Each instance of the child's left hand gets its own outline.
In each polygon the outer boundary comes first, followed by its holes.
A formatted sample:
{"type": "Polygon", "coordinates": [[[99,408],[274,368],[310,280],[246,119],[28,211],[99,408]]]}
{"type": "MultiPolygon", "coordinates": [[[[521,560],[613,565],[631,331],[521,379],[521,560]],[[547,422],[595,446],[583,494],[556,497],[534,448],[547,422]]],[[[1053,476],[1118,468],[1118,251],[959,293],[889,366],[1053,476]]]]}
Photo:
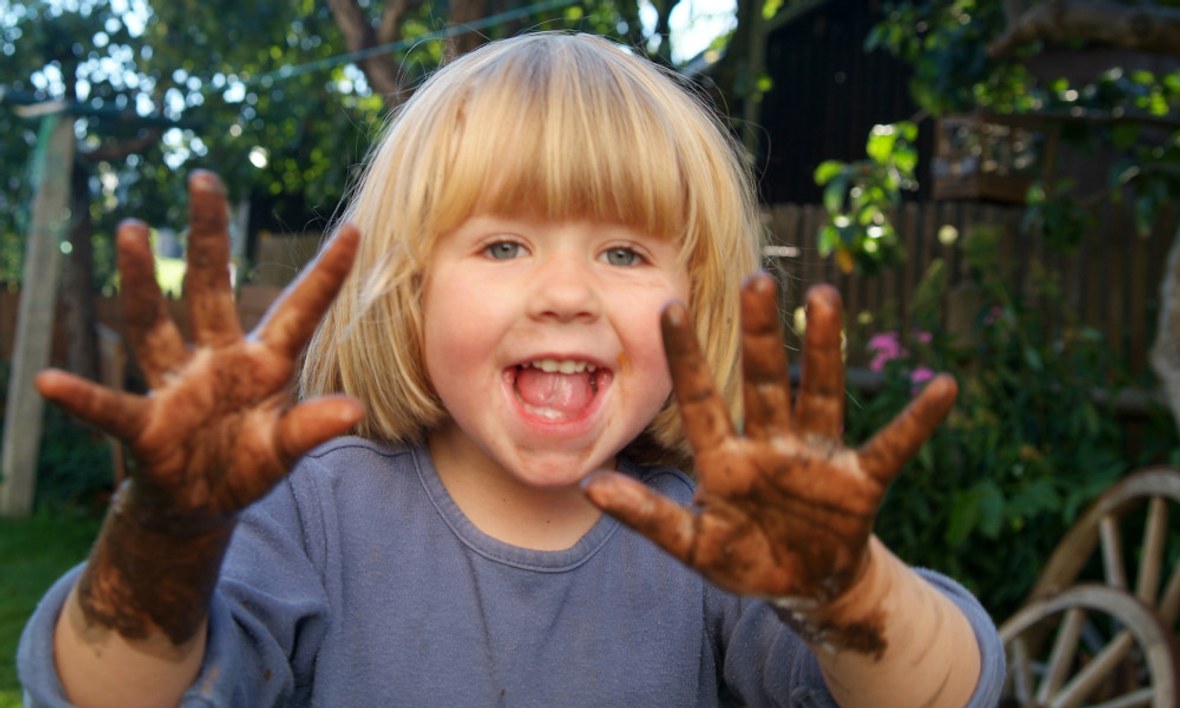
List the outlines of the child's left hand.
{"type": "Polygon", "coordinates": [[[736,432],[699,348],[684,305],[669,305],[662,318],[665,347],[688,440],[694,452],[699,483],[693,509],[684,508],[622,474],[602,474],[587,482],[586,492],[595,504],[641,533],[717,585],[733,592],[770,599],[780,606],[809,615],[843,594],[859,579],[867,563],[874,518],[888,486],[906,462],[927,439],[952,406],[958,389],[950,376],[940,376],[929,382],[910,406],[858,450],[843,445],[844,371],[841,353],[841,304],[838,292],[828,285],[809,289],[803,370],[797,399],[792,406],[788,366],[782,341],[773,280],[763,273],[748,279],[742,290],[744,433],[736,432]]]}

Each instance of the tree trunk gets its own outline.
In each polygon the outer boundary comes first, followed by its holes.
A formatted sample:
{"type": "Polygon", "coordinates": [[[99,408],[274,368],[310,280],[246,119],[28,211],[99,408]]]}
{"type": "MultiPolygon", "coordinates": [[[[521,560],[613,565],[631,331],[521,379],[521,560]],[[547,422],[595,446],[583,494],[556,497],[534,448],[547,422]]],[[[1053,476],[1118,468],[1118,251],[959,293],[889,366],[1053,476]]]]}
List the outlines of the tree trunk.
{"type": "MultiPolygon", "coordinates": [[[[458,27],[482,19],[488,11],[488,4],[483,0],[451,0],[450,7],[449,24],[458,27]]],[[[480,46],[485,40],[483,33],[476,31],[467,31],[451,36],[447,41],[447,57],[453,58],[464,54],[480,46]]]]}
{"type": "Polygon", "coordinates": [[[1083,40],[1174,56],[1180,44],[1180,9],[1144,2],[1122,3],[1100,0],[1047,0],[1031,4],[1030,8],[1015,18],[1008,12],[1009,25],[1005,32],[988,47],[988,54],[994,58],[1008,56],[1017,49],[1037,41],[1060,43],[1083,40]]]}
{"type": "MultiPolygon", "coordinates": [[[[374,26],[356,0],[329,0],[329,7],[350,52],[369,50],[396,41],[400,36],[400,20],[407,11],[416,5],[416,0],[390,0],[386,2],[379,22],[374,26]]],[[[402,82],[403,71],[399,63],[389,53],[379,53],[360,59],[357,63],[373,91],[383,97],[387,109],[392,109],[408,98],[409,92],[402,82]]]]}
{"type": "Polygon", "coordinates": [[[1180,229],[1178,229],[1171,245],[1161,285],[1160,307],[1157,329],[1150,357],[1152,366],[1161,383],[1166,400],[1178,429],[1180,431],[1180,229]]]}
{"type": "Polygon", "coordinates": [[[73,168],[71,197],[73,222],[68,235],[68,242],[71,248],[63,266],[61,297],[62,321],[67,346],[66,367],[71,372],[91,380],[98,380],[99,366],[96,339],[97,318],[93,285],[93,249],[92,245],[93,225],[89,207],[89,172],[83,164],[76,162],[73,168]]]}

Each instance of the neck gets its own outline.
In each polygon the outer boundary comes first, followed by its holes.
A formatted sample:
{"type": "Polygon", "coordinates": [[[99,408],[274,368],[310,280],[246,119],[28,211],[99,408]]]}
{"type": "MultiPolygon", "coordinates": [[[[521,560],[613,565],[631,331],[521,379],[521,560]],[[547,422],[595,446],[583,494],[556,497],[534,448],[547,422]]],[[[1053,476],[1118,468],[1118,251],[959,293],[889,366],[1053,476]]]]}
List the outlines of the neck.
{"type": "Polygon", "coordinates": [[[430,433],[427,442],[434,465],[444,486],[462,512],[482,532],[505,543],[535,550],[564,550],[574,545],[600,518],[601,512],[589,502],[578,485],[555,487],[541,487],[525,484],[476,447],[453,424],[430,433]]]}

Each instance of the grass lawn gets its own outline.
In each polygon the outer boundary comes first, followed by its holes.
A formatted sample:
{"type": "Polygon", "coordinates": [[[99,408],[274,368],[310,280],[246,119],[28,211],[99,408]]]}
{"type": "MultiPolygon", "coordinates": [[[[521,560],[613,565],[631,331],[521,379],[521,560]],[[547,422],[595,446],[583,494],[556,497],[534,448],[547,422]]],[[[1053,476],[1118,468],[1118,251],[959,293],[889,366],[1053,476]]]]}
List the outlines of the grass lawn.
{"type": "Polygon", "coordinates": [[[15,667],[15,654],[20,634],[28,617],[45,591],[63,572],[84,559],[97,532],[101,520],[81,512],[62,512],[50,513],[41,511],[31,518],[23,520],[0,519],[0,708],[10,708],[22,705],[15,667]]]}

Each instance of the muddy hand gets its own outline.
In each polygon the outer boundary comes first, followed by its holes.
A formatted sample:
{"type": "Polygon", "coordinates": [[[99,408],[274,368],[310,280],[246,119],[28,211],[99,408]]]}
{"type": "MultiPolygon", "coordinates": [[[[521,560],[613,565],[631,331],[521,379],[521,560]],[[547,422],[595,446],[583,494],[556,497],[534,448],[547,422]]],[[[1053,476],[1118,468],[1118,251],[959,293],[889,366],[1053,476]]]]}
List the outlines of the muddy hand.
{"type": "Polygon", "coordinates": [[[121,223],[117,234],[118,262],[122,278],[127,342],[153,391],[146,397],[108,389],[56,370],[42,373],[36,382],[43,395],[78,417],[126,442],[135,460],[133,474],[140,491],[180,512],[215,516],[234,512],[263,495],[299,456],[313,446],[347,430],[358,419],[355,402],[334,398],[291,407],[287,391],[297,356],[347,273],[356,247],[356,234],[344,231],[303,279],[290,289],[255,332],[245,338],[239,326],[229,278],[225,191],[212,173],[198,172],[190,178],[191,220],[185,288],[194,347],[187,347],[176,324],[169,317],[155,277],[147,225],[132,220],[121,223]]]}
{"type": "Polygon", "coordinates": [[[957,393],[953,379],[943,375],[932,380],[906,410],[858,450],[843,446],[844,372],[841,356],[841,302],[835,288],[815,286],[807,294],[807,323],[802,377],[797,399],[793,402],[772,280],[763,273],[749,278],[742,290],[743,390],[746,419],[744,435],[736,432],[699,349],[687,312],[681,304],[669,305],[662,318],[665,346],[687,437],[694,453],[699,481],[694,508],[686,509],[620,474],[600,475],[586,484],[591,500],[718,585],[734,592],[777,600],[781,606],[805,609],[821,607],[849,588],[863,569],[876,512],[890,482],[946,415],[957,393]]]}
{"type": "Polygon", "coordinates": [[[227,201],[224,187],[214,174],[201,171],[189,178],[190,228],[185,289],[193,345],[189,347],[168,312],[155,276],[147,225],[127,220],[118,227],[117,244],[127,342],[152,390],[145,396],[109,389],[61,371],[49,370],[38,375],[37,385],[43,396],[126,443],[134,460],[129,480],[119,489],[78,589],[88,622],[137,638],[146,637],[154,624],[176,644],[190,637],[200,622],[238,511],[265,495],[305,451],[352,428],[361,416],[360,403],[345,397],[330,397],[293,405],[290,382],[298,356],[338,290],[354,259],[358,238],[354,229],[344,227],[314,264],[281,297],[255,331],[244,336],[237,318],[228,271],[227,201]]]}

